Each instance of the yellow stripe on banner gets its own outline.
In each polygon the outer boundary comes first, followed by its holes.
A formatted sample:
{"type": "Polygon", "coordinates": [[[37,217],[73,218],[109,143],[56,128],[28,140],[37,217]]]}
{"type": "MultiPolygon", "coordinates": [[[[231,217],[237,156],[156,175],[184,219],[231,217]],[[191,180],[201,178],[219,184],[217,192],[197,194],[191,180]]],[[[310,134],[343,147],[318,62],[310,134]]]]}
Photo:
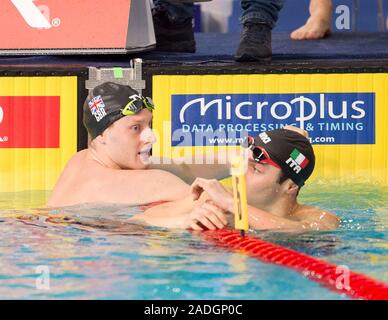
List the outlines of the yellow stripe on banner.
{"type": "Polygon", "coordinates": [[[368,92],[375,93],[376,104],[375,115],[375,144],[329,145],[314,145],[316,156],[316,167],[311,180],[321,178],[338,179],[366,180],[388,186],[388,110],[387,106],[388,98],[388,73],[363,73],[361,74],[273,74],[265,75],[261,74],[243,75],[161,75],[153,76],[153,99],[156,105],[153,124],[159,142],[153,147],[153,154],[157,156],[175,157],[192,152],[196,154],[224,150],[224,147],[215,148],[209,147],[171,147],[171,96],[179,94],[280,94],[307,93],[349,93],[368,92]]]}
{"type": "Polygon", "coordinates": [[[76,153],[77,149],[77,77],[73,76],[53,77],[0,77],[0,96],[60,96],[60,148],[0,148],[0,192],[12,192],[28,190],[48,190],[52,189],[57,179],[70,157],[76,153]]]}

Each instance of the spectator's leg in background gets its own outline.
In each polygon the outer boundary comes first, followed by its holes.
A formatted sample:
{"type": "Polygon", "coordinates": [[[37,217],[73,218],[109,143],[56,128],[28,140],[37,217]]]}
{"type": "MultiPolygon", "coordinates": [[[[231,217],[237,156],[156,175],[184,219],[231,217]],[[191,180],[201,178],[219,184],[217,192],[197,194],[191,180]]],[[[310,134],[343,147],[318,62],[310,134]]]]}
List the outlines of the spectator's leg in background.
{"type": "Polygon", "coordinates": [[[194,4],[173,4],[166,0],[154,0],[153,18],[154,22],[156,39],[157,43],[156,50],[160,51],[177,52],[195,52],[195,42],[192,22],[194,14],[194,4]]]}
{"type": "Polygon", "coordinates": [[[271,30],[275,25],[278,18],[278,14],[283,5],[283,0],[241,0],[241,4],[243,12],[241,18],[241,22],[243,26],[243,32],[241,36],[239,48],[236,53],[235,59],[240,62],[253,61],[265,62],[270,60],[272,55],[271,36],[271,30]]]}
{"type": "Polygon", "coordinates": [[[330,31],[331,20],[332,14],[332,0],[310,0],[310,7],[309,5],[310,16],[304,25],[291,33],[291,38],[295,40],[308,40],[319,39],[329,35],[330,31]]]}

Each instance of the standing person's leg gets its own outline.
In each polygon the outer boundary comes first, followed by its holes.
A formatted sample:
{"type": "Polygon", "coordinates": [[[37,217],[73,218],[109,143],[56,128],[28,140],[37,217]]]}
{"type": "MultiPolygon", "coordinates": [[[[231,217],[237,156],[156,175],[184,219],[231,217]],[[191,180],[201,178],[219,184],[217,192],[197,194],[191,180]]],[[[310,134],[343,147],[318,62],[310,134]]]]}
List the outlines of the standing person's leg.
{"type": "Polygon", "coordinates": [[[271,30],[275,25],[278,18],[278,14],[283,5],[283,0],[241,0],[241,4],[243,11],[241,18],[241,22],[243,25],[243,32],[240,40],[240,44],[235,57],[238,62],[252,61],[266,61],[270,60],[272,55],[271,38],[271,30]]]}
{"type": "Polygon", "coordinates": [[[192,22],[194,14],[194,4],[187,4],[171,3],[167,0],[154,0],[153,18],[154,22],[156,39],[157,43],[156,49],[160,51],[179,52],[195,52],[195,42],[192,22]]]}
{"type": "Polygon", "coordinates": [[[295,40],[308,40],[319,39],[324,37],[330,33],[330,29],[332,12],[332,0],[310,0],[310,7],[309,5],[310,16],[304,25],[291,33],[291,38],[295,40]]]}

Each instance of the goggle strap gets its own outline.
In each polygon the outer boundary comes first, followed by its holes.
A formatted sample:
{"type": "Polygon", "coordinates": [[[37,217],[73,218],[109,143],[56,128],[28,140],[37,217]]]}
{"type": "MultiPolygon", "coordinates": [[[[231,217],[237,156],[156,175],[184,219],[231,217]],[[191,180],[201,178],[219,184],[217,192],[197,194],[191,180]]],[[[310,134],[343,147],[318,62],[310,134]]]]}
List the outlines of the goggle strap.
{"type": "Polygon", "coordinates": [[[148,98],[142,97],[142,99],[133,99],[129,101],[122,111],[123,112],[130,112],[132,115],[140,111],[141,109],[146,108],[150,111],[152,112],[154,109],[154,105],[150,101],[148,98]],[[138,108],[135,103],[136,101],[140,101],[142,104],[142,108],[138,108]],[[135,107],[135,111],[130,109],[131,108],[129,107],[134,105],[135,107]]]}
{"type": "Polygon", "coordinates": [[[143,97],[143,103],[146,107],[147,109],[151,111],[154,110],[154,105],[151,99],[147,97],[143,97]]]}
{"type": "Polygon", "coordinates": [[[272,165],[276,167],[281,169],[281,167],[275,162],[271,159],[267,153],[267,152],[260,148],[256,146],[252,150],[254,156],[254,160],[259,163],[262,162],[264,162],[272,165]],[[255,156],[255,150],[257,150],[257,148],[261,152],[259,156],[255,156]]]}
{"type": "Polygon", "coordinates": [[[129,101],[124,108],[125,109],[121,109],[122,114],[125,115],[133,115],[140,111],[141,109],[142,108],[138,108],[134,103],[136,101],[140,101],[137,99],[133,99],[129,101]],[[136,107],[132,109],[129,107],[133,106],[136,107]],[[134,109],[136,110],[133,110],[134,109]]]}

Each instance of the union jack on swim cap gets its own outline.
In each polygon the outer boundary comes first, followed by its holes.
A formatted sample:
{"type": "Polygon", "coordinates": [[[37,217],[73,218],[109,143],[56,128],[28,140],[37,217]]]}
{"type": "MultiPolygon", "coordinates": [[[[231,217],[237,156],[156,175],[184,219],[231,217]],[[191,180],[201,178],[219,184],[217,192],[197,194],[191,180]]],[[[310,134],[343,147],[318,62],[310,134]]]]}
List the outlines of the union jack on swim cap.
{"type": "Polygon", "coordinates": [[[96,86],[86,100],[83,107],[83,123],[92,139],[103,133],[106,129],[116,121],[120,119],[124,116],[121,111],[125,106],[133,100],[141,100],[145,99],[135,90],[129,86],[111,82],[106,82],[97,86],[96,86]]]}

